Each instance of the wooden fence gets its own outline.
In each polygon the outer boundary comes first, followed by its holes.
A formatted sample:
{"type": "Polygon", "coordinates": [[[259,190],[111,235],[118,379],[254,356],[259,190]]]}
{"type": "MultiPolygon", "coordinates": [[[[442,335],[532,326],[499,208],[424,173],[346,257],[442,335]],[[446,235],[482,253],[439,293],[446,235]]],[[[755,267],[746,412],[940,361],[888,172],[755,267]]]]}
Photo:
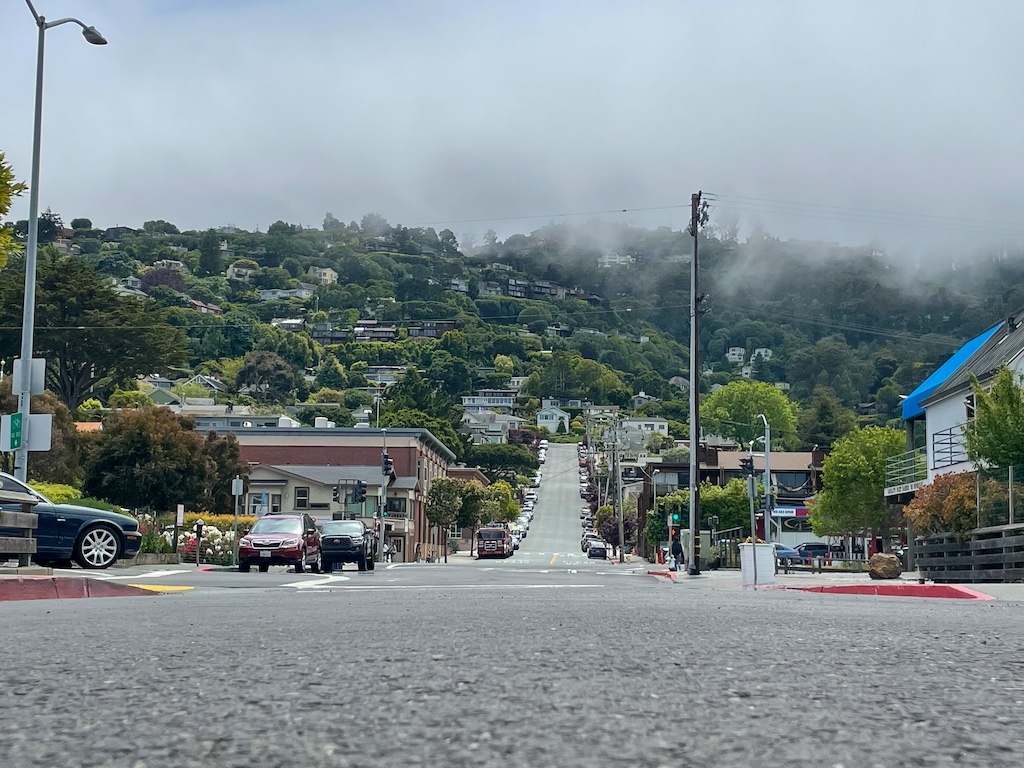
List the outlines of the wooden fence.
{"type": "Polygon", "coordinates": [[[918,567],[924,578],[943,583],[1024,582],[1024,523],[980,528],[971,532],[967,540],[958,540],[955,534],[944,533],[918,538],[916,553],[918,567]]]}

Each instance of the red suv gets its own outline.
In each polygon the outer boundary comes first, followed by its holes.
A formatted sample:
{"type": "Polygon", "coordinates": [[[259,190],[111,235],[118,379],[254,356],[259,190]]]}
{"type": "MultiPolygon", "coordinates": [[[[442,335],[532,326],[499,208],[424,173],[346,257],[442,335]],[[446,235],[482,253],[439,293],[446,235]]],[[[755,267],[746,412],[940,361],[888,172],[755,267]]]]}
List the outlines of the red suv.
{"type": "Polygon", "coordinates": [[[313,573],[320,573],[322,562],[320,534],[312,517],[305,515],[268,514],[260,518],[249,532],[239,540],[238,558],[240,571],[248,572],[254,563],[261,572],[266,572],[270,565],[294,565],[296,573],[303,573],[307,565],[313,573]]]}

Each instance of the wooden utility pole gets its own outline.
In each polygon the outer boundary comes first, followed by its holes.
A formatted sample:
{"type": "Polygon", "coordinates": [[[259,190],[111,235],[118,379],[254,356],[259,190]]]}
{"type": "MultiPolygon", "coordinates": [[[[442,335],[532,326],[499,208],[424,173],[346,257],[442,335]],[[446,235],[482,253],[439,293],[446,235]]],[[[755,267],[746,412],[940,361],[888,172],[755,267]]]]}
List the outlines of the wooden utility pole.
{"type": "Polygon", "coordinates": [[[689,484],[689,523],[690,535],[688,557],[688,575],[700,575],[699,549],[696,545],[699,529],[699,385],[700,358],[699,353],[699,319],[702,296],[698,292],[698,235],[700,227],[707,222],[707,203],[702,201],[702,192],[691,195],[691,218],[689,231],[693,238],[693,250],[691,262],[690,301],[690,370],[689,383],[690,387],[689,408],[690,427],[689,484]]]}

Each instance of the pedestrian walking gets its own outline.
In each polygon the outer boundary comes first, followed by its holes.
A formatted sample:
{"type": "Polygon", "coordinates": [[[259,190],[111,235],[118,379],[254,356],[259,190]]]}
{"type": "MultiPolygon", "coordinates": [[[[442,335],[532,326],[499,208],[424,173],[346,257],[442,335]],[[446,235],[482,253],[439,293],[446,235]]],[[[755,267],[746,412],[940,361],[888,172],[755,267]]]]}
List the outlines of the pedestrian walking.
{"type": "Polygon", "coordinates": [[[680,539],[673,539],[671,546],[671,551],[673,559],[673,570],[678,571],[680,570],[682,564],[683,554],[683,548],[680,539]]]}

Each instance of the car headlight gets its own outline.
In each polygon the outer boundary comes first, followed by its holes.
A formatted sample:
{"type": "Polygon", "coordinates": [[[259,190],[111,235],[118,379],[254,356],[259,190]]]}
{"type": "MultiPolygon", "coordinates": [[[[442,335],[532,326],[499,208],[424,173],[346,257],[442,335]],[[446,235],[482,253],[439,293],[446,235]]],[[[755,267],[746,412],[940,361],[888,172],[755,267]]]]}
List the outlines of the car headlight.
{"type": "Polygon", "coordinates": [[[287,546],[294,546],[299,544],[300,540],[299,538],[289,538],[282,541],[282,545],[287,546]]]}
{"type": "Polygon", "coordinates": [[[246,538],[241,538],[239,544],[241,545],[239,546],[248,547],[252,546],[252,542],[250,539],[246,538]]]}

